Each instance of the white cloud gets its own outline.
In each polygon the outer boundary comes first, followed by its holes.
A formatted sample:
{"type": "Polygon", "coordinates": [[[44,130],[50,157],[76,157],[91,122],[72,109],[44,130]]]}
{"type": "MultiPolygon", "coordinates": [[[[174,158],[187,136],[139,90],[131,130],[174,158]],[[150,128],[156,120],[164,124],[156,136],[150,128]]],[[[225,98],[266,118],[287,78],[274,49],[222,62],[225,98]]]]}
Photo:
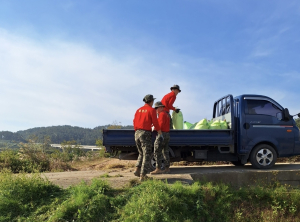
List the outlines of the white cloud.
{"type": "Polygon", "coordinates": [[[55,41],[36,42],[32,40],[22,38],[1,30],[0,35],[0,81],[2,101],[6,108],[0,110],[1,120],[1,130],[19,130],[29,127],[66,124],[92,127],[112,123],[115,119],[125,124],[131,124],[134,111],[142,102],[143,95],[150,93],[158,95],[163,85],[170,85],[166,78],[157,72],[160,68],[156,67],[139,55],[116,59],[109,55],[102,54],[88,47],[79,44],[55,41]],[[25,124],[19,128],[17,122],[25,124]]]}
{"type": "MultiPolygon", "coordinates": [[[[165,49],[163,55],[156,52],[129,51],[124,57],[97,50],[83,44],[59,40],[51,40],[37,41],[14,35],[4,30],[0,30],[0,91],[1,99],[0,120],[1,130],[15,131],[35,127],[57,125],[72,125],[92,128],[99,125],[109,124],[116,120],[124,125],[131,124],[136,109],[143,105],[142,98],[147,94],[152,93],[159,101],[173,84],[180,84],[182,91],[174,105],[182,109],[186,121],[195,122],[203,118],[211,118],[214,101],[227,94],[235,95],[246,93],[266,94],[272,97],[274,95],[282,101],[286,98],[288,93],[288,89],[275,89],[270,86],[266,86],[267,81],[273,81],[271,71],[252,63],[238,64],[226,61],[222,62],[211,61],[204,58],[192,58],[174,53],[165,49]]],[[[276,77],[280,80],[285,78],[281,76],[276,77]]],[[[277,86],[277,82],[272,82],[273,86],[277,86]]]]}

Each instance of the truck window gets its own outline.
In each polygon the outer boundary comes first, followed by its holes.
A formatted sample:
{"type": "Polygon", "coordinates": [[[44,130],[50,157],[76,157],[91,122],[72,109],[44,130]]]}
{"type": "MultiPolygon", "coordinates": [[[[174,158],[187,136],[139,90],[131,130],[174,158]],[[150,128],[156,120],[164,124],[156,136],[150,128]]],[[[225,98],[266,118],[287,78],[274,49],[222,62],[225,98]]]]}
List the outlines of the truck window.
{"type": "Polygon", "coordinates": [[[216,106],[217,114],[216,112],[216,117],[217,117],[227,114],[231,112],[230,101],[230,97],[227,97],[217,102],[216,106]]]}
{"type": "Polygon", "coordinates": [[[281,111],[278,107],[271,103],[271,102],[263,100],[247,100],[248,114],[253,115],[268,115],[276,117],[276,114],[281,111]]]}

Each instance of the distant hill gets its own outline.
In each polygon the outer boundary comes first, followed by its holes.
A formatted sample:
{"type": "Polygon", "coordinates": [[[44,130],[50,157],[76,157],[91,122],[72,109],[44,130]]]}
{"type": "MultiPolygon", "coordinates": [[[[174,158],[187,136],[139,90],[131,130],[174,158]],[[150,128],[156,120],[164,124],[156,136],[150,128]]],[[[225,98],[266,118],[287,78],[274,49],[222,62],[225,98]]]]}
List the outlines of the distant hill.
{"type": "Polygon", "coordinates": [[[33,136],[37,138],[37,142],[43,142],[46,137],[50,137],[52,143],[60,144],[64,141],[69,141],[74,140],[78,143],[84,145],[95,145],[96,139],[102,139],[102,130],[108,128],[133,129],[133,126],[117,126],[111,125],[99,126],[92,129],[73,126],[67,125],[61,126],[38,127],[21,131],[15,133],[7,131],[0,131],[0,141],[22,142],[26,142],[29,138],[33,136]]]}

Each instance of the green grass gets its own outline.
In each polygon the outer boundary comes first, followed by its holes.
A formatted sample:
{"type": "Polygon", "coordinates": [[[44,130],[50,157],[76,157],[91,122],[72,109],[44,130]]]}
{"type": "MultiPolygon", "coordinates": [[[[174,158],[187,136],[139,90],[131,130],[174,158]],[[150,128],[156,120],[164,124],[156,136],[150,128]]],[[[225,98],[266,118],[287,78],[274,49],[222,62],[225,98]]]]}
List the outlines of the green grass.
{"type": "Polygon", "coordinates": [[[271,186],[265,186],[243,187],[239,189],[235,189],[228,185],[197,182],[191,185],[183,185],[179,182],[172,185],[156,180],[150,180],[142,183],[136,182],[121,190],[111,188],[106,182],[100,179],[94,179],[89,186],[83,182],[78,185],[63,189],[42,178],[40,174],[13,174],[9,172],[1,172],[0,177],[0,221],[187,221],[257,221],[299,221],[300,211],[300,190],[280,185],[275,183],[271,186]]]}

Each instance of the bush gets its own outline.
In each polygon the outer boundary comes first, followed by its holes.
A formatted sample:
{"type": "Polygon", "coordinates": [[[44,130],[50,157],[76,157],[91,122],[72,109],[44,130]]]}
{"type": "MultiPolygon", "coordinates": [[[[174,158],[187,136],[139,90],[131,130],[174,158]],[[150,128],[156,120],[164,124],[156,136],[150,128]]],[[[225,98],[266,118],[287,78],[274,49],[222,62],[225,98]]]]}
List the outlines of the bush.
{"type": "Polygon", "coordinates": [[[67,190],[68,197],[53,213],[49,221],[57,221],[61,220],[66,221],[107,221],[110,217],[110,213],[113,209],[110,204],[110,199],[109,194],[111,193],[111,189],[105,181],[99,180],[93,180],[90,186],[83,182],[79,185],[71,187],[67,190]]]}
{"type": "Polygon", "coordinates": [[[62,145],[63,151],[53,148],[47,144],[40,144],[34,143],[34,140],[29,140],[28,143],[19,143],[19,150],[5,149],[0,152],[0,170],[7,169],[15,173],[23,172],[32,173],[30,172],[64,171],[73,169],[70,164],[75,161],[85,161],[92,160],[108,156],[103,151],[103,149],[98,152],[87,151],[82,150],[78,144],[74,141],[64,142],[62,145]]]}
{"type": "Polygon", "coordinates": [[[0,171],[4,170],[2,169],[7,169],[13,172],[19,172],[22,170],[23,166],[23,161],[19,158],[18,153],[18,151],[9,149],[6,149],[0,152],[0,171]]]}
{"type": "Polygon", "coordinates": [[[295,218],[299,218],[300,194],[300,190],[290,190],[290,188],[280,185],[273,187],[258,186],[254,187],[244,187],[238,190],[234,189],[228,185],[222,184],[201,183],[197,182],[190,186],[185,186],[179,183],[171,185],[158,181],[148,181],[135,188],[135,191],[121,211],[120,217],[120,221],[215,221],[295,221],[295,218]]]}
{"type": "Polygon", "coordinates": [[[299,129],[300,127],[300,118],[299,118],[294,121],[296,121],[296,125],[297,125],[299,129]]]}
{"type": "Polygon", "coordinates": [[[209,185],[209,189],[203,186],[199,183],[195,183],[191,186],[185,186],[178,182],[171,186],[161,181],[148,181],[139,186],[126,205],[123,210],[121,216],[121,221],[134,221],[132,220],[141,221],[227,221],[232,216],[229,212],[231,208],[231,204],[235,198],[232,195],[228,186],[222,185],[214,187],[209,185]],[[212,203],[214,211],[211,211],[211,207],[212,203]]]}
{"type": "Polygon", "coordinates": [[[183,185],[179,182],[172,185],[157,180],[135,183],[133,187],[129,187],[122,190],[113,189],[100,179],[93,179],[90,186],[84,183],[63,190],[44,179],[38,174],[25,175],[25,174],[14,175],[8,172],[2,172],[0,176],[0,221],[187,221],[256,221],[299,221],[300,191],[275,183],[271,186],[263,186],[243,187],[239,189],[234,189],[228,185],[197,182],[190,186],[183,185]]]}
{"type": "Polygon", "coordinates": [[[42,206],[46,206],[51,203],[55,196],[57,197],[61,194],[62,190],[57,186],[42,178],[37,174],[33,174],[29,176],[24,174],[15,175],[8,171],[0,173],[0,213],[0,221],[12,221],[18,219],[23,220],[42,206]]]}

